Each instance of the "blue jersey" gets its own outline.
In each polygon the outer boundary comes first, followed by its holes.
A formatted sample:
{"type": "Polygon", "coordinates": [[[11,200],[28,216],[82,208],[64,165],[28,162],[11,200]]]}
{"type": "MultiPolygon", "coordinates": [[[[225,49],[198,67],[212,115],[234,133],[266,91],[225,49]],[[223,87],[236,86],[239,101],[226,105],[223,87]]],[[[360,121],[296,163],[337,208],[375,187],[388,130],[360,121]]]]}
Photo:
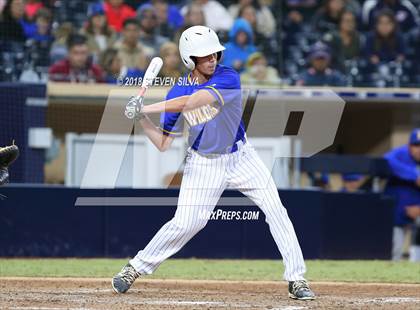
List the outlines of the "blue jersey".
{"type": "Polygon", "coordinates": [[[405,225],[413,221],[406,215],[406,206],[420,205],[420,189],[416,186],[415,182],[420,176],[420,163],[416,162],[409,152],[409,147],[406,145],[401,147],[396,148],[385,154],[385,158],[388,160],[392,173],[392,177],[388,184],[386,192],[394,197],[397,203],[395,211],[394,224],[397,225],[405,225]]]}
{"type": "Polygon", "coordinates": [[[409,182],[416,182],[417,179],[420,178],[420,163],[415,161],[413,157],[410,154],[408,145],[396,148],[385,154],[385,158],[387,159],[390,166],[393,174],[397,178],[409,182]]]}
{"type": "MultiPolygon", "coordinates": [[[[190,147],[195,150],[205,154],[222,154],[236,151],[237,147],[236,143],[240,140],[245,141],[245,130],[242,118],[242,100],[240,80],[238,73],[231,68],[221,65],[217,65],[214,73],[206,83],[201,84],[193,83],[188,75],[188,79],[189,83],[182,83],[175,84],[166,96],[167,100],[186,95],[190,95],[200,90],[207,90],[214,96],[217,107],[220,111],[214,118],[204,123],[195,125],[189,127],[189,133],[188,142],[190,147]]],[[[166,112],[161,114],[160,120],[162,132],[166,135],[181,135],[183,130],[184,123],[184,117],[182,113],[166,112]]]]}

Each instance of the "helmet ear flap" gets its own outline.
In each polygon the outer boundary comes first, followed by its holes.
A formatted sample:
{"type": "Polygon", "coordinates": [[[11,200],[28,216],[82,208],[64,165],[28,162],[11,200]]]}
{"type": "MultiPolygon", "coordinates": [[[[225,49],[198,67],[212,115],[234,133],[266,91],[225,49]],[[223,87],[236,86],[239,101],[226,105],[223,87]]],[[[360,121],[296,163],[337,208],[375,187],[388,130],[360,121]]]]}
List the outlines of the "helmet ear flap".
{"type": "Polygon", "coordinates": [[[189,58],[188,67],[190,70],[194,70],[196,65],[196,58],[191,56],[189,58]]]}
{"type": "Polygon", "coordinates": [[[193,56],[190,56],[189,59],[188,67],[190,70],[194,70],[196,66],[197,62],[197,57],[193,56]]]}
{"type": "MultiPolygon", "coordinates": [[[[189,61],[183,58],[182,59],[185,64],[186,65],[188,69],[192,70],[195,69],[197,62],[197,57],[193,56],[190,56],[189,59],[189,61]]],[[[221,51],[217,52],[217,61],[220,61],[221,57],[222,57],[223,53],[224,52],[221,51]]]]}
{"type": "Polygon", "coordinates": [[[186,59],[183,57],[181,57],[183,62],[184,62],[185,66],[190,70],[193,70],[195,67],[195,59],[192,58],[194,57],[188,57],[190,58],[186,59]]]}

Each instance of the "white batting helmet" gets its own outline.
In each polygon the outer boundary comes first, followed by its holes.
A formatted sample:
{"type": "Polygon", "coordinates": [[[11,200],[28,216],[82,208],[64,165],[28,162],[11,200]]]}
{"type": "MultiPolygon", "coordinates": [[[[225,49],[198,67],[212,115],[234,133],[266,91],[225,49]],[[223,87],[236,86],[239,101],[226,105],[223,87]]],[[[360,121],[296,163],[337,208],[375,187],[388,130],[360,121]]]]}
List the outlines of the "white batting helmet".
{"type": "Polygon", "coordinates": [[[191,70],[195,69],[195,64],[191,56],[204,57],[212,54],[217,52],[217,60],[220,60],[223,51],[226,48],[220,44],[219,39],[216,33],[211,29],[207,27],[203,26],[192,26],[184,31],[181,36],[179,43],[179,47],[181,58],[186,67],[191,70]]]}

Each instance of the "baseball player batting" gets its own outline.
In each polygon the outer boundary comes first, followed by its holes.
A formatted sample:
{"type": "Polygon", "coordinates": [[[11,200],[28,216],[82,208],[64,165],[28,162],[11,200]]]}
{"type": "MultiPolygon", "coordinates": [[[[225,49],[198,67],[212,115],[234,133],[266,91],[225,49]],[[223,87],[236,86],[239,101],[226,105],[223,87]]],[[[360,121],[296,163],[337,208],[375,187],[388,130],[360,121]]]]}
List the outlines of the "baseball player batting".
{"type": "Polygon", "coordinates": [[[168,149],[176,136],[181,135],[184,121],[187,123],[189,131],[188,141],[189,145],[179,196],[177,209],[173,218],[162,227],[152,239],[112,280],[113,289],[118,293],[125,293],[139,276],[153,273],[163,261],[176,253],[197,233],[206,226],[208,218],[199,216],[213,211],[225,188],[236,188],[252,200],[264,213],[272,235],[282,256],[285,267],[284,279],[289,282],[288,290],[290,298],[306,300],[316,298],[304,277],[306,269],[302,253],[292,224],[285,209],[280,200],[276,186],[269,171],[247,140],[242,115],[241,85],[238,73],[231,68],[217,64],[224,49],[213,29],[203,26],[193,26],[184,31],[180,37],[179,48],[182,61],[190,71],[187,77],[187,83],[175,84],[169,92],[165,101],[143,106],[143,96],[132,97],[128,105],[135,113],[135,119],[139,121],[146,135],[159,150],[164,151],[168,149]],[[161,112],[161,127],[157,128],[146,115],[161,112]]]}

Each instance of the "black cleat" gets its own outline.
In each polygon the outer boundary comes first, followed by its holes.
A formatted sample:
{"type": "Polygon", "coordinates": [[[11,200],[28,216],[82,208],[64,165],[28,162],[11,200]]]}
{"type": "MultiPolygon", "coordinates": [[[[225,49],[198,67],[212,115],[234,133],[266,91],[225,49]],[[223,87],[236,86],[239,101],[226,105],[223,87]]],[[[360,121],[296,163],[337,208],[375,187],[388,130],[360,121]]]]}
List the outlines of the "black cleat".
{"type": "Polygon", "coordinates": [[[289,293],[289,297],[294,299],[303,300],[313,300],[315,299],[315,295],[310,288],[306,280],[300,280],[296,281],[293,281],[289,282],[289,289],[288,287],[289,293]]]}
{"type": "Polygon", "coordinates": [[[115,292],[120,293],[125,293],[131,286],[134,282],[140,275],[134,268],[133,266],[128,263],[128,264],[124,266],[120,272],[113,277],[112,282],[112,286],[115,292]]]}

